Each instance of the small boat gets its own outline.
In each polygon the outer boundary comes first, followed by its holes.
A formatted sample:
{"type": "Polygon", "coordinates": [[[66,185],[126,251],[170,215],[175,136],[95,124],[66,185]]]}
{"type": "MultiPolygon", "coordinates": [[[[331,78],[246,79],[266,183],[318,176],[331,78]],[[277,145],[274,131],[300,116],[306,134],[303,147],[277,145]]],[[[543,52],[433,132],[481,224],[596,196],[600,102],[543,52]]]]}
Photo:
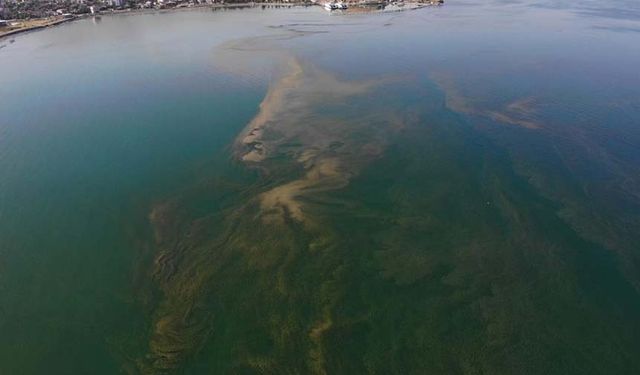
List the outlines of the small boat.
{"type": "Polygon", "coordinates": [[[337,3],[327,2],[324,4],[324,8],[329,11],[338,9],[338,8],[336,4],[337,3]]]}

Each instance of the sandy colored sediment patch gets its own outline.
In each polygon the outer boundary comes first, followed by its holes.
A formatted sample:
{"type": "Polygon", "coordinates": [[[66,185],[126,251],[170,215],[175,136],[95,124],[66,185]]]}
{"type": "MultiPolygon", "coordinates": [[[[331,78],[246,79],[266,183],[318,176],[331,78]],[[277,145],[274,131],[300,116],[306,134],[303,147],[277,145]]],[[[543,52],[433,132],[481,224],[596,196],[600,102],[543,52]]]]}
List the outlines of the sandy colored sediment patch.
{"type": "Polygon", "coordinates": [[[541,128],[541,124],[540,124],[534,120],[535,111],[534,107],[535,103],[534,99],[529,97],[516,100],[508,104],[501,111],[485,111],[486,115],[496,121],[508,124],[520,126],[529,129],[537,129],[541,128]]]}
{"type": "Polygon", "coordinates": [[[544,126],[535,119],[536,112],[535,108],[536,102],[533,97],[518,98],[499,108],[495,109],[489,109],[481,102],[481,98],[475,98],[462,92],[456,83],[452,75],[444,73],[433,73],[429,76],[441,89],[445,95],[445,102],[447,107],[456,112],[489,118],[495,121],[505,124],[514,125],[528,129],[538,129],[544,126]]]}
{"type": "Polygon", "coordinates": [[[301,86],[303,73],[302,68],[296,60],[289,61],[288,73],[273,86],[268,92],[264,100],[261,102],[258,114],[254,117],[240,137],[241,137],[240,143],[250,150],[240,157],[245,161],[257,162],[263,160],[267,152],[262,138],[264,134],[264,127],[279,115],[278,111],[285,107],[287,94],[301,86]]]}
{"type": "MultiPolygon", "coordinates": [[[[384,142],[372,135],[372,140],[353,139],[353,134],[360,132],[370,124],[366,121],[347,121],[323,112],[350,112],[341,102],[366,93],[382,81],[345,81],[311,66],[304,66],[297,59],[291,59],[287,64],[285,72],[279,80],[272,85],[260,106],[258,113],[236,140],[235,148],[237,158],[252,165],[270,168],[266,162],[270,157],[284,156],[293,163],[302,165],[305,173],[300,178],[277,186],[261,194],[259,198],[265,221],[288,217],[300,222],[307,222],[309,217],[305,210],[304,197],[346,186],[349,180],[364,163],[382,152],[384,142]]],[[[388,124],[398,124],[396,119],[388,124]]]]}
{"type": "Polygon", "coordinates": [[[299,199],[301,196],[339,188],[347,185],[351,174],[349,171],[340,167],[340,162],[338,158],[319,159],[313,166],[309,167],[307,172],[303,178],[278,186],[262,194],[260,198],[261,202],[261,208],[265,214],[265,218],[269,220],[286,216],[287,215],[294,219],[302,222],[306,220],[302,203],[299,199]]]}

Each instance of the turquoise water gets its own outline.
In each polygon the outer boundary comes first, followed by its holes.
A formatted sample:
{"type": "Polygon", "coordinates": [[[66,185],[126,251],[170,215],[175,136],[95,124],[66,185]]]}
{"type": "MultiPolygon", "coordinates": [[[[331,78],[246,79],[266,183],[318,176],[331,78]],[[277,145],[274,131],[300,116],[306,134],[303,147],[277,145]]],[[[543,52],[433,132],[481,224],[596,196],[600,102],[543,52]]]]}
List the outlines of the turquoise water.
{"type": "Polygon", "coordinates": [[[640,128],[640,8],[632,1],[530,2],[451,1],[444,6],[405,12],[331,15],[320,8],[197,10],[107,16],[81,20],[0,42],[0,374],[75,373],[271,373],[632,374],[640,371],[640,128]]]}

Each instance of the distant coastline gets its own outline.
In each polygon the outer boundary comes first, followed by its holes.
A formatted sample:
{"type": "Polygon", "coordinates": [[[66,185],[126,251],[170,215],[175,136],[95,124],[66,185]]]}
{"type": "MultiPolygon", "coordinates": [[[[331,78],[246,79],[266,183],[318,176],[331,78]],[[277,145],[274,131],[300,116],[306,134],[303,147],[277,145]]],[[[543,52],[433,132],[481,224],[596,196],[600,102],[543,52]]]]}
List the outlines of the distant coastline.
{"type": "MultiPolygon", "coordinates": [[[[182,6],[158,8],[141,8],[115,9],[108,11],[103,11],[92,14],[68,14],[52,17],[23,20],[14,20],[4,21],[10,24],[18,24],[13,26],[5,27],[6,31],[3,31],[3,27],[0,27],[0,40],[22,33],[44,29],[80,19],[91,18],[99,18],[103,16],[118,14],[132,14],[182,10],[199,8],[222,9],[245,8],[280,8],[305,7],[321,5],[323,1],[312,2],[304,0],[298,0],[285,3],[284,2],[262,3],[257,2],[237,3],[191,4],[188,6],[182,6]]],[[[395,6],[395,8],[386,11],[397,11],[412,10],[434,5],[439,5],[443,3],[443,0],[423,1],[414,1],[406,2],[406,7],[404,2],[394,2],[383,0],[373,0],[366,2],[362,2],[352,5],[347,13],[355,13],[364,10],[384,10],[386,6],[395,6]],[[402,7],[395,5],[401,3],[402,7]]]]}
{"type": "Polygon", "coordinates": [[[187,7],[155,8],[150,8],[134,9],[134,8],[105,11],[98,12],[94,14],[75,14],[64,16],[59,16],[22,20],[18,19],[5,21],[11,24],[18,24],[12,28],[7,27],[5,32],[0,26],[0,40],[17,34],[44,29],[80,19],[93,18],[99,18],[102,16],[121,14],[132,14],[182,10],[200,8],[222,9],[225,8],[246,8],[263,6],[276,7],[309,6],[314,4],[302,1],[290,3],[256,3],[252,2],[246,3],[220,4],[200,4],[187,7]]]}
{"type": "Polygon", "coordinates": [[[0,31],[0,40],[14,35],[26,32],[33,31],[55,26],[64,23],[72,21],[81,17],[74,16],[69,18],[61,17],[47,18],[31,20],[21,21],[23,20],[13,21],[22,24],[16,28],[10,29],[6,31],[0,31]]]}

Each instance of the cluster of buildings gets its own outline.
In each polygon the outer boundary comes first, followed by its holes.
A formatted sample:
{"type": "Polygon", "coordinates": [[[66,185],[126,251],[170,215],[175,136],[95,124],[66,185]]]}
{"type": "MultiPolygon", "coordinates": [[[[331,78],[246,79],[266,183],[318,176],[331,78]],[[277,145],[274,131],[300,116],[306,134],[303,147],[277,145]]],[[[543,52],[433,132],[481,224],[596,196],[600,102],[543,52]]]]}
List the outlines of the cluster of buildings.
{"type": "Polygon", "coordinates": [[[87,14],[103,11],[126,9],[155,8],[162,8],[181,7],[197,5],[227,3],[260,3],[265,2],[276,3],[302,2],[305,0],[201,0],[0,0],[0,20],[23,19],[43,18],[68,14],[76,15],[87,14]]]}
{"type": "MultiPolygon", "coordinates": [[[[83,2],[87,0],[0,0],[0,19],[8,20],[13,19],[24,19],[43,18],[62,15],[60,14],[80,14],[89,12],[89,6],[83,2]]],[[[101,0],[88,0],[96,2],[101,0]]]]}
{"type": "MultiPolygon", "coordinates": [[[[200,5],[254,3],[298,3],[319,4],[340,2],[346,9],[346,4],[354,5],[359,4],[389,4],[397,2],[401,4],[403,0],[283,0],[0,0],[0,31],[10,24],[7,20],[24,20],[54,17],[71,17],[84,14],[93,14],[105,11],[116,10],[153,8],[157,9],[186,7],[200,5]]],[[[444,0],[413,0],[414,2],[431,3],[442,3],[444,0]]]]}

